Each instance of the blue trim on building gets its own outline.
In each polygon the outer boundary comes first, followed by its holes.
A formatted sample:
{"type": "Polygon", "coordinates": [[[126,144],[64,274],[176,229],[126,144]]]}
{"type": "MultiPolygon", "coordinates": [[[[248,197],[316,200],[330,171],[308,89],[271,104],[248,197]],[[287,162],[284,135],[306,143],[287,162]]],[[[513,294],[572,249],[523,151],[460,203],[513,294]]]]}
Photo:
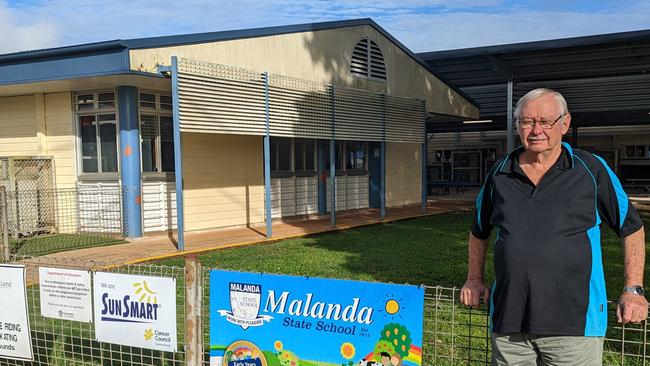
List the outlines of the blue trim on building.
{"type": "Polygon", "coordinates": [[[123,207],[126,226],[125,235],[130,238],[142,237],[142,204],[141,187],[142,181],[141,164],[140,141],[139,119],[138,112],[138,89],[131,86],[119,86],[117,89],[117,97],[119,112],[120,160],[120,169],[123,192],[123,207]]]}
{"type": "Polygon", "coordinates": [[[421,155],[421,166],[422,164],[421,172],[422,182],[421,180],[422,208],[422,212],[426,214],[427,206],[427,157],[427,139],[426,114],[426,109],[425,102],[422,100],[423,123],[424,121],[423,135],[423,139],[421,155]]]}
{"type": "Polygon", "coordinates": [[[173,124],[174,155],[175,171],[175,177],[177,212],[177,232],[178,250],[184,250],[184,210],[183,189],[182,146],[180,126],[180,107],[177,57],[173,55],[171,59],[172,81],[173,124]]]}
{"type": "Polygon", "coordinates": [[[331,87],[331,104],[332,114],[331,121],[332,135],[330,143],[330,194],[331,198],[330,219],[330,226],[334,228],[336,225],[336,155],[336,140],[335,117],[336,108],[335,99],[335,87],[333,84],[331,87]]]}
{"type": "Polygon", "coordinates": [[[22,62],[10,64],[0,64],[0,85],[9,85],[43,81],[69,79],[94,76],[109,75],[119,73],[129,72],[128,50],[124,49],[106,53],[94,54],[65,58],[56,58],[37,60],[33,60],[30,62],[22,62]]]}
{"type": "Polygon", "coordinates": [[[318,180],[317,178],[318,201],[318,211],[319,215],[327,215],[327,204],[326,179],[325,154],[327,154],[325,140],[320,140],[320,138],[317,142],[317,172],[318,180]]]}
{"type": "Polygon", "coordinates": [[[616,198],[618,203],[619,213],[619,229],[622,229],[626,218],[629,207],[628,206],[628,197],[623,189],[621,184],[619,180],[615,174],[610,168],[603,158],[597,155],[593,154],[605,167],[610,179],[616,193],[616,198]]]}
{"type": "Polygon", "coordinates": [[[380,145],[381,182],[380,191],[381,189],[380,198],[381,201],[380,206],[380,214],[382,219],[384,219],[386,215],[386,198],[385,200],[386,194],[386,142],[382,141],[380,145]]]}
{"type": "Polygon", "coordinates": [[[269,104],[269,77],[267,71],[264,74],[265,100],[265,135],[263,139],[264,145],[264,174],[265,196],[265,212],[266,234],[267,239],[272,237],[272,221],[271,198],[271,181],[270,176],[271,172],[270,163],[270,127],[269,104]]]}

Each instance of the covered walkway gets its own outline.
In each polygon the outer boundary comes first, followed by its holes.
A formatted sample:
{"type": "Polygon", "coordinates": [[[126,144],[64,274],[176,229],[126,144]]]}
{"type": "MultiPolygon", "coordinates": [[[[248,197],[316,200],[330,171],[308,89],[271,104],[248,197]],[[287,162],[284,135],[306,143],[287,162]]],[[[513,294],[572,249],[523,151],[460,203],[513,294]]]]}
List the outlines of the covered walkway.
{"type": "Polygon", "coordinates": [[[178,251],[175,242],[168,233],[159,234],[136,239],[127,244],[90,248],[52,254],[48,256],[34,258],[39,262],[47,262],[49,258],[63,264],[67,259],[79,266],[86,262],[88,268],[133,264],[226,248],[275,242],[281,240],[358,227],[381,223],[387,223],[412,218],[452,212],[469,211],[473,209],[473,201],[442,199],[438,200],[429,200],[426,213],[422,212],[420,204],[393,208],[389,209],[385,219],[381,220],[378,209],[364,209],[337,213],[337,228],[331,228],[329,216],[305,220],[301,217],[294,220],[277,221],[273,223],[274,238],[267,239],[264,234],[265,225],[185,233],[186,246],[184,251],[178,251]]]}

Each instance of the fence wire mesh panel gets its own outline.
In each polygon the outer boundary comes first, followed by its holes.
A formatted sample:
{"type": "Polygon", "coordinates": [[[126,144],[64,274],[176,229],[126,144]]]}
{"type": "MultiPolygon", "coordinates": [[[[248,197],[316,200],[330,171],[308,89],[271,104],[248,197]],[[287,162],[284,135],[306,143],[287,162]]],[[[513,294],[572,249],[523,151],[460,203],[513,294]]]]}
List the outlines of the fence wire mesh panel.
{"type": "MultiPolygon", "coordinates": [[[[434,287],[426,286],[425,291],[423,365],[429,366],[448,365],[485,365],[491,363],[490,321],[488,307],[484,305],[477,309],[471,309],[459,303],[459,288],[434,287]]],[[[638,324],[619,325],[616,321],[616,302],[610,302],[608,307],[609,325],[604,346],[603,365],[620,366],[641,366],[650,365],[650,346],[648,338],[649,332],[648,321],[638,324]]]]}
{"type": "Polygon", "coordinates": [[[126,220],[123,207],[123,196],[128,190],[117,185],[111,186],[90,186],[86,185],[75,188],[6,191],[6,205],[0,206],[7,211],[0,214],[7,218],[7,231],[11,256],[39,256],[67,250],[87,247],[126,243],[123,239],[126,231],[126,220]]]}
{"type": "Polygon", "coordinates": [[[0,358],[0,365],[23,365],[27,366],[54,365],[85,365],[89,366],[128,365],[185,365],[184,343],[185,341],[184,324],[185,309],[184,304],[184,269],[179,267],[144,265],[132,265],[114,268],[109,268],[98,262],[81,263],[69,259],[53,258],[34,258],[19,262],[27,266],[27,294],[28,310],[34,357],[34,361],[22,361],[0,358]],[[96,340],[93,323],[86,323],[41,317],[39,285],[39,267],[78,269],[90,269],[97,271],[174,278],[176,280],[177,352],[168,352],[100,342],[96,340]]]}

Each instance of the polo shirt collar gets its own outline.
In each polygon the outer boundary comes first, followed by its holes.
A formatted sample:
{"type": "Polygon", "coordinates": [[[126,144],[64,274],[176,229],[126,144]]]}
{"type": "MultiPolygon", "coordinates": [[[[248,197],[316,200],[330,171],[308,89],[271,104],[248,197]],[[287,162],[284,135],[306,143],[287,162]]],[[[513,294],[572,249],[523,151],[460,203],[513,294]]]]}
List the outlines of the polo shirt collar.
{"type": "MultiPolygon", "coordinates": [[[[524,151],[524,146],[519,146],[507,155],[505,159],[500,168],[499,172],[508,174],[514,171],[521,172],[518,160],[518,156],[524,151]]],[[[574,164],[574,159],[572,146],[565,142],[560,143],[562,147],[562,151],[560,156],[554,165],[556,168],[564,170],[573,168],[574,164]]]]}

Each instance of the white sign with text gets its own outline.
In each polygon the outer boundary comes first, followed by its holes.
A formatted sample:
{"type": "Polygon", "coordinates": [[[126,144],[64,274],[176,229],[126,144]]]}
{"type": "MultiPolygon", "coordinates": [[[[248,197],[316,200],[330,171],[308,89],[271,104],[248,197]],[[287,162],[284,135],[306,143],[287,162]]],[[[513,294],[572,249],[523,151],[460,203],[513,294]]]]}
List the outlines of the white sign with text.
{"type": "Polygon", "coordinates": [[[22,360],[33,360],[33,354],[28,312],[25,282],[25,266],[11,265],[0,265],[0,357],[22,360]]]}
{"type": "Polygon", "coordinates": [[[41,314],[43,317],[84,322],[92,322],[91,273],[86,271],[40,267],[39,272],[40,298],[41,314]]]}
{"type": "Polygon", "coordinates": [[[93,277],[94,316],[96,340],[109,343],[173,352],[177,351],[176,308],[176,282],[174,278],[168,278],[100,272],[96,272],[93,277]]]}

